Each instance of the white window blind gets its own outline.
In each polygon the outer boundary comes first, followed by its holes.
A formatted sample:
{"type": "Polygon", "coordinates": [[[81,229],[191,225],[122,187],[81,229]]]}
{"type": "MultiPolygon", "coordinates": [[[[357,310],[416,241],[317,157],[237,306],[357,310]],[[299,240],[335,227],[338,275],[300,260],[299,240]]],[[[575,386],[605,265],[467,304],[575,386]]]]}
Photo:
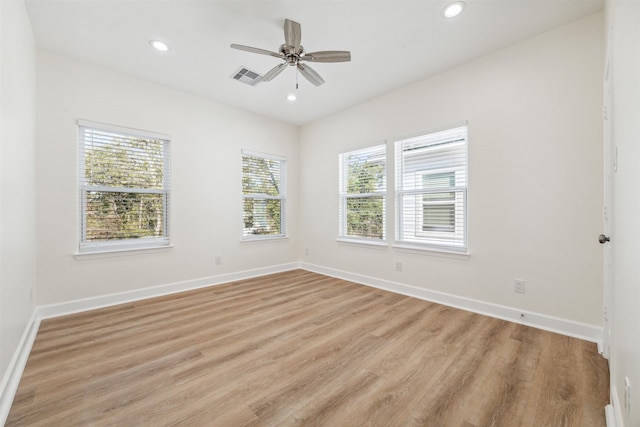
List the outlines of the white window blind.
{"type": "Polygon", "coordinates": [[[363,149],[339,154],[339,238],[352,239],[361,239],[365,241],[383,241],[385,237],[386,174],[386,145],[382,144],[363,149]]]}
{"type": "Polygon", "coordinates": [[[78,121],[79,136],[80,241],[79,252],[88,252],[163,246],[169,245],[168,220],[170,180],[170,157],[169,136],[86,121],[78,121]]]}
{"type": "Polygon", "coordinates": [[[401,243],[457,252],[466,252],[467,248],[466,202],[467,198],[467,125],[395,142],[396,163],[396,241],[401,243]]]}
{"type": "Polygon", "coordinates": [[[286,161],[284,157],[269,155],[243,150],[242,155],[243,224],[243,240],[279,237],[286,237],[286,161]]]}

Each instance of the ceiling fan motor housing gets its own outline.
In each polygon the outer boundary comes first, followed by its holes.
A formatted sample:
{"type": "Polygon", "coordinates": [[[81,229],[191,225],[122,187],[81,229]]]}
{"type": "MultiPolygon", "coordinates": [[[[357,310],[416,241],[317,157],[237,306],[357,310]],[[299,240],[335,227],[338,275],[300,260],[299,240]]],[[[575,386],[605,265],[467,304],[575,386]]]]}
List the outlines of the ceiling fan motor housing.
{"type": "Polygon", "coordinates": [[[279,49],[279,52],[283,54],[285,59],[289,65],[294,66],[300,61],[300,57],[303,55],[304,51],[303,46],[300,46],[296,53],[294,46],[289,46],[285,44],[282,44],[279,49]]]}

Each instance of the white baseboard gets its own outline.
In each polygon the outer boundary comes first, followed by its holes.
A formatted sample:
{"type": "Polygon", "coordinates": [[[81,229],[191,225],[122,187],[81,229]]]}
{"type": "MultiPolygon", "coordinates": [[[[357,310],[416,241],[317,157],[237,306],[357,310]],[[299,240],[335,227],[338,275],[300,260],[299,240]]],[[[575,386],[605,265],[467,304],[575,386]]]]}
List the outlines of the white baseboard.
{"type": "Polygon", "coordinates": [[[611,387],[610,397],[611,403],[605,407],[606,423],[607,427],[624,427],[624,423],[621,411],[622,406],[618,395],[616,387],[611,387]]]}
{"type": "Polygon", "coordinates": [[[605,406],[605,415],[606,427],[617,427],[617,423],[615,419],[614,409],[612,405],[610,404],[605,406]]]}
{"type": "Polygon", "coordinates": [[[509,307],[426,289],[391,281],[302,262],[299,267],[314,272],[409,296],[497,318],[581,339],[601,345],[603,331],[601,327],[509,307]],[[525,318],[520,318],[523,313],[525,318]]]}
{"type": "Polygon", "coordinates": [[[25,367],[34,342],[40,325],[40,320],[37,315],[37,309],[34,310],[31,317],[25,328],[25,329],[6,371],[0,385],[0,426],[4,425],[8,416],[14,398],[18,388],[21,377],[25,367]]]}
{"type": "Polygon", "coordinates": [[[300,267],[298,262],[284,264],[224,274],[186,281],[167,284],[124,292],[105,295],[38,307],[37,311],[40,318],[44,319],[122,304],[160,296],[192,290],[265,275],[292,270],[300,267]]]}

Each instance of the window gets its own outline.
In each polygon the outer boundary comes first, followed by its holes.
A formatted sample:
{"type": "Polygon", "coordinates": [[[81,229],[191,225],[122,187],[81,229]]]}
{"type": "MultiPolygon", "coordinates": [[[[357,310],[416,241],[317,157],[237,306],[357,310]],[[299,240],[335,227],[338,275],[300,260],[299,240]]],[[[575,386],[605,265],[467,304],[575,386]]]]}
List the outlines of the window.
{"type": "Polygon", "coordinates": [[[400,244],[416,245],[438,250],[467,252],[466,234],[467,164],[467,125],[396,142],[396,187],[397,207],[396,239],[400,244]]]}
{"type": "Polygon", "coordinates": [[[91,252],[169,246],[168,214],[169,210],[170,166],[169,136],[86,121],[78,121],[79,129],[80,245],[79,252],[91,252]]]}
{"type": "Polygon", "coordinates": [[[242,155],[243,220],[243,240],[279,237],[286,237],[286,159],[282,157],[262,154],[243,150],[242,155]]]}
{"type": "Polygon", "coordinates": [[[381,241],[385,239],[385,209],[386,187],[386,145],[384,144],[360,150],[343,153],[339,155],[339,196],[340,202],[339,217],[339,238],[354,239],[360,239],[372,241],[381,241]]]}

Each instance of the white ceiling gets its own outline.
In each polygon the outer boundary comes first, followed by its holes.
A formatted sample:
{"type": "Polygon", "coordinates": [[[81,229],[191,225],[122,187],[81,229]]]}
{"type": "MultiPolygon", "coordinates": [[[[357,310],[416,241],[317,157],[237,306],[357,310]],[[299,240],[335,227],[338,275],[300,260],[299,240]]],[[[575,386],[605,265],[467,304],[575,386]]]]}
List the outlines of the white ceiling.
{"type": "Polygon", "coordinates": [[[236,1],[186,0],[27,0],[27,7],[38,47],[210,99],[294,124],[301,125],[437,73],[602,9],[603,0],[466,0],[467,8],[459,17],[446,21],[440,14],[448,0],[392,0],[380,1],[358,0],[236,1]],[[316,88],[299,75],[299,90],[295,90],[297,72],[291,66],[272,81],[260,83],[253,87],[232,79],[231,75],[242,65],[263,74],[277,64],[280,59],[231,49],[228,45],[235,43],[276,51],[284,41],[283,24],[285,18],[298,21],[302,28],[302,43],[306,51],[333,50],[351,50],[353,61],[345,63],[311,63],[327,83],[316,88]],[[161,54],[152,50],[147,42],[151,39],[162,39],[173,47],[169,53],[161,54]],[[284,98],[291,92],[297,92],[298,100],[292,103],[284,98]]]}

